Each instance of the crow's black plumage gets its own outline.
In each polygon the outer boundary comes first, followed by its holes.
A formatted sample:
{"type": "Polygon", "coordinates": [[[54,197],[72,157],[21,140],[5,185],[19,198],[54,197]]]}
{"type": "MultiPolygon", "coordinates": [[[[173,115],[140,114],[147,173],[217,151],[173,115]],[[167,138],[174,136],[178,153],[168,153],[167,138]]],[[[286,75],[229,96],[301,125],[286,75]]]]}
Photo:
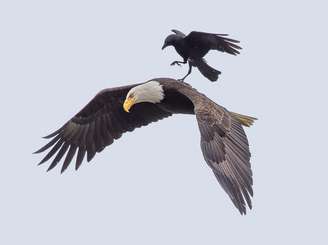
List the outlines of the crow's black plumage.
{"type": "Polygon", "coordinates": [[[207,78],[211,81],[216,81],[221,72],[209,66],[203,57],[211,50],[216,50],[227,53],[233,55],[239,54],[240,46],[235,44],[240,42],[233,39],[227,38],[228,34],[216,34],[201,32],[193,31],[186,36],[185,34],[177,30],[172,30],[173,34],[170,35],[166,38],[162,49],[166,48],[168,46],[173,46],[177,52],[183,59],[183,61],[175,61],[170,64],[173,65],[177,65],[186,64],[188,61],[189,67],[188,73],[180,80],[184,80],[191,72],[193,66],[198,68],[201,73],[207,78]]]}

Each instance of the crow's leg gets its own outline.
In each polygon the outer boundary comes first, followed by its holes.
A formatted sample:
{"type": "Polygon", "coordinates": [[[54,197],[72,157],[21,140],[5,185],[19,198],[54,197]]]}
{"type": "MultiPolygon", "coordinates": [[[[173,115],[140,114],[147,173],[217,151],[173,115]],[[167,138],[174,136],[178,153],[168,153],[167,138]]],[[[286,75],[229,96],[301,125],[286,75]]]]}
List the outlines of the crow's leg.
{"type": "Polygon", "coordinates": [[[188,62],[189,68],[187,73],[182,79],[178,79],[179,81],[184,82],[185,78],[189,76],[191,73],[192,69],[192,65],[190,61],[188,62]]]}
{"type": "Polygon", "coordinates": [[[181,64],[185,64],[188,62],[186,61],[175,61],[170,64],[172,66],[177,65],[181,66],[181,64]]]}

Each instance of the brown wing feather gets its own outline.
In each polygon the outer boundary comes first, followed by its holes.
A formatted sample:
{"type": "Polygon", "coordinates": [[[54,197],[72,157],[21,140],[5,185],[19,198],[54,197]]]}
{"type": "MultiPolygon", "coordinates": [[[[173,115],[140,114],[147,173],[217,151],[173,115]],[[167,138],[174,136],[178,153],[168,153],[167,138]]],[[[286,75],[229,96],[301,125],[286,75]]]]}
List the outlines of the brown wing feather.
{"type": "Polygon", "coordinates": [[[114,140],[120,138],[123,133],[159,120],[171,115],[172,114],[162,109],[155,104],[147,103],[143,103],[137,104],[132,108],[130,113],[127,113],[123,110],[122,105],[129,90],[136,85],[122,87],[104,90],[98,94],[78,113],[62,127],[45,138],[54,138],[50,142],[35,152],[39,153],[50,149],[47,155],[43,158],[39,164],[46,162],[53,156],[55,157],[48,169],[49,171],[58,164],[66,153],[66,157],[62,166],[61,172],[65,171],[68,166],[77,152],[75,168],[78,170],[86,154],[88,162],[92,160],[96,153],[101,151],[107,146],[113,143],[114,140]]]}
{"type": "Polygon", "coordinates": [[[215,105],[214,110],[209,111],[202,107],[199,108],[196,114],[201,135],[201,148],[205,159],[208,165],[210,166],[219,182],[241,214],[246,214],[246,202],[250,209],[251,207],[251,196],[253,195],[252,184],[252,173],[250,163],[250,156],[248,141],[241,124],[236,118],[231,116],[229,112],[223,108],[215,105]]]}

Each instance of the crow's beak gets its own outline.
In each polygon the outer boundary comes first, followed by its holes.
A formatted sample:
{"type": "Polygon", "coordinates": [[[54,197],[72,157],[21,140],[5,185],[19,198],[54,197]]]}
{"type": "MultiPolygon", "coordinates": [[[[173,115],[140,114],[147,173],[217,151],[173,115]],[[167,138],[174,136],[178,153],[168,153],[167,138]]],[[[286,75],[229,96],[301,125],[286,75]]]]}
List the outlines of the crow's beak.
{"type": "Polygon", "coordinates": [[[165,42],[163,46],[162,45],[162,50],[166,48],[168,46],[165,42]]]}

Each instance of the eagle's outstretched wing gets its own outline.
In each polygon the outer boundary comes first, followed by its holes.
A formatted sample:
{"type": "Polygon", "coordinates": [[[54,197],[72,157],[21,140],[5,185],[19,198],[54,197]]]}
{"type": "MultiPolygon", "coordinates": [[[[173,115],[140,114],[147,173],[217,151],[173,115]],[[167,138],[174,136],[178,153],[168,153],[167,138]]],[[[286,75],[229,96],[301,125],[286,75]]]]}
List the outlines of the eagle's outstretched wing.
{"type": "Polygon", "coordinates": [[[97,94],[83,109],[59,129],[45,138],[52,138],[50,142],[34,153],[39,153],[49,149],[49,151],[39,164],[43,163],[50,159],[52,156],[56,155],[48,169],[49,170],[55,167],[67,152],[61,171],[62,173],[68,166],[77,152],[75,168],[78,169],[84,158],[86,153],[88,162],[95,156],[96,152],[100,152],[107,146],[113,143],[114,140],[120,138],[123,133],[159,120],[171,115],[171,113],[164,110],[155,104],[149,103],[143,103],[137,104],[132,108],[130,113],[126,113],[123,109],[122,105],[128,92],[135,85],[106,89],[97,94]]]}
{"type": "MultiPolygon", "coordinates": [[[[208,165],[210,166],[219,182],[241,214],[246,214],[246,201],[250,209],[252,206],[251,201],[251,197],[253,194],[252,186],[253,182],[252,177],[252,172],[250,162],[250,152],[247,138],[241,124],[242,123],[236,115],[240,115],[228,112],[225,108],[216,105],[214,110],[208,110],[204,107],[200,106],[196,111],[196,115],[201,135],[201,148],[205,159],[208,165]]],[[[255,119],[250,117],[246,117],[250,119],[255,119]]]]}

